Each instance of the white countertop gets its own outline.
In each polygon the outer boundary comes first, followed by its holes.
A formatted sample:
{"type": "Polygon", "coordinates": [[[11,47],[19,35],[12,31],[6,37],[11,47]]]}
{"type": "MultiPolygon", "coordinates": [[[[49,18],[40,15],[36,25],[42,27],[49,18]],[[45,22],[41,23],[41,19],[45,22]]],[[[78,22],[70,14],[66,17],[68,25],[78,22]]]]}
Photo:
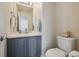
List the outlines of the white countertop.
{"type": "Polygon", "coordinates": [[[24,37],[35,36],[41,36],[41,33],[39,32],[32,31],[27,33],[22,33],[12,34],[8,33],[10,34],[7,34],[7,38],[15,38],[24,37]]]}

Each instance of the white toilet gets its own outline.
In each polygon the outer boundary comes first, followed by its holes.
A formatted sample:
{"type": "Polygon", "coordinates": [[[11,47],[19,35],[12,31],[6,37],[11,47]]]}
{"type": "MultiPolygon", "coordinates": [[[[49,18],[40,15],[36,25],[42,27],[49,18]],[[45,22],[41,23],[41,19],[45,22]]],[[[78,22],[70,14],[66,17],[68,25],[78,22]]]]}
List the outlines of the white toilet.
{"type": "Polygon", "coordinates": [[[68,56],[69,57],[79,57],[79,52],[75,50],[73,51],[71,51],[68,56]]]}
{"type": "Polygon", "coordinates": [[[45,56],[48,57],[64,57],[68,56],[69,52],[73,51],[74,49],[75,51],[75,43],[76,39],[74,38],[69,37],[69,38],[64,37],[60,36],[57,36],[57,42],[58,48],[53,48],[46,51],[45,56]]]}

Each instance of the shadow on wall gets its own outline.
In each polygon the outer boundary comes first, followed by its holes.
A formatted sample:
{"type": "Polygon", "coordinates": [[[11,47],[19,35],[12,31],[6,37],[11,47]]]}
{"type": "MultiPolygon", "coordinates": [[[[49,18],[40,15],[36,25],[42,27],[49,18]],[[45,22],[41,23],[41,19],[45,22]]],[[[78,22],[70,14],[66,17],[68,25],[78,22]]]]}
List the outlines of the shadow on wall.
{"type": "Polygon", "coordinates": [[[76,42],[77,42],[76,46],[77,45],[76,47],[78,48],[76,48],[79,52],[79,40],[78,38],[76,42]]]}

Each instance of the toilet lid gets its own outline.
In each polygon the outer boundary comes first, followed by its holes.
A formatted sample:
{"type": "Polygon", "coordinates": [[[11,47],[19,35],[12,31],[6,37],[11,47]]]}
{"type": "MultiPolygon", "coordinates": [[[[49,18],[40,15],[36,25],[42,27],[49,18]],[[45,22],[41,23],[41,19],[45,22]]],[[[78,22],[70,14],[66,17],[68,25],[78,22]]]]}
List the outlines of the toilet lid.
{"type": "Polygon", "coordinates": [[[64,51],[57,48],[52,48],[54,49],[49,49],[46,53],[45,55],[48,57],[65,57],[65,52],[64,51]]]}

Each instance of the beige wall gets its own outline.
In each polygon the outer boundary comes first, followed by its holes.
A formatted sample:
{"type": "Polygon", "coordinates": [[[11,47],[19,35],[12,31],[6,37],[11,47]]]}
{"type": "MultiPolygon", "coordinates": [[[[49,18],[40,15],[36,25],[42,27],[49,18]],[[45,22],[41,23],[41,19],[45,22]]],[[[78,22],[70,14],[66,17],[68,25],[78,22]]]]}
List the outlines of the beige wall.
{"type": "MultiPolygon", "coordinates": [[[[12,8],[12,3],[11,2],[7,2],[5,8],[6,8],[5,11],[6,18],[5,16],[6,20],[5,23],[6,21],[6,33],[11,33],[12,31],[11,27],[10,26],[10,20],[12,8]]],[[[15,9],[16,9],[16,8],[15,7],[15,9]]],[[[16,13],[15,12],[15,14],[16,14],[16,13]]]]}
{"type": "Polygon", "coordinates": [[[42,54],[43,56],[47,49],[48,50],[50,48],[51,48],[55,47],[56,42],[54,41],[56,41],[55,38],[55,34],[56,36],[55,31],[55,17],[56,19],[55,14],[56,14],[55,11],[56,7],[55,9],[55,3],[52,3],[48,2],[46,3],[47,2],[43,3],[42,8],[43,6],[43,14],[42,27],[42,54]]]}
{"type": "Polygon", "coordinates": [[[43,30],[42,28],[43,31],[42,35],[43,33],[42,38],[42,54],[44,54],[44,52],[48,49],[52,47],[52,48],[55,47],[56,47],[56,36],[61,34],[62,33],[68,31],[66,30],[70,30],[74,36],[77,40],[77,44],[76,47],[78,51],[79,49],[79,3],[68,3],[64,2],[66,3],[62,2],[64,3],[43,3],[43,18],[42,22],[43,26],[42,25],[43,30]]]}
{"type": "Polygon", "coordinates": [[[34,2],[33,7],[33,17],[34,29],[36,31],[38,31],[38,26],[39,20],[42,20],[42,3],[40,2],[34,2]]]}
{"type": "Polygon", "coordinates": [[[57,35],[62,33],[68,30],[70,30],[72,33],[77,39],[77,50],[79,50],[79,3],[56,3],[56,33],[57,35]]]}
{"type": "Polygon", "coordinates": [[[0,34],[3,33],[5,33],[6,29],[5,27],[6,23],[5,25],[5,18],[6,20],[5,15],[6,17],[5,12],[5,3],[0,3],[0,34]]]}
{"type": "MultiPolygon", "coordinates": [[[[0,36],[4,36],[6,32],[6,3],[1,2],[0,5],[0,36]]],[[[5,39],[1,42],[0,40],[0,57],[4,57],[6,54],[6,46],[5,48],[6,44],[6,39],[5,39]]]]}

